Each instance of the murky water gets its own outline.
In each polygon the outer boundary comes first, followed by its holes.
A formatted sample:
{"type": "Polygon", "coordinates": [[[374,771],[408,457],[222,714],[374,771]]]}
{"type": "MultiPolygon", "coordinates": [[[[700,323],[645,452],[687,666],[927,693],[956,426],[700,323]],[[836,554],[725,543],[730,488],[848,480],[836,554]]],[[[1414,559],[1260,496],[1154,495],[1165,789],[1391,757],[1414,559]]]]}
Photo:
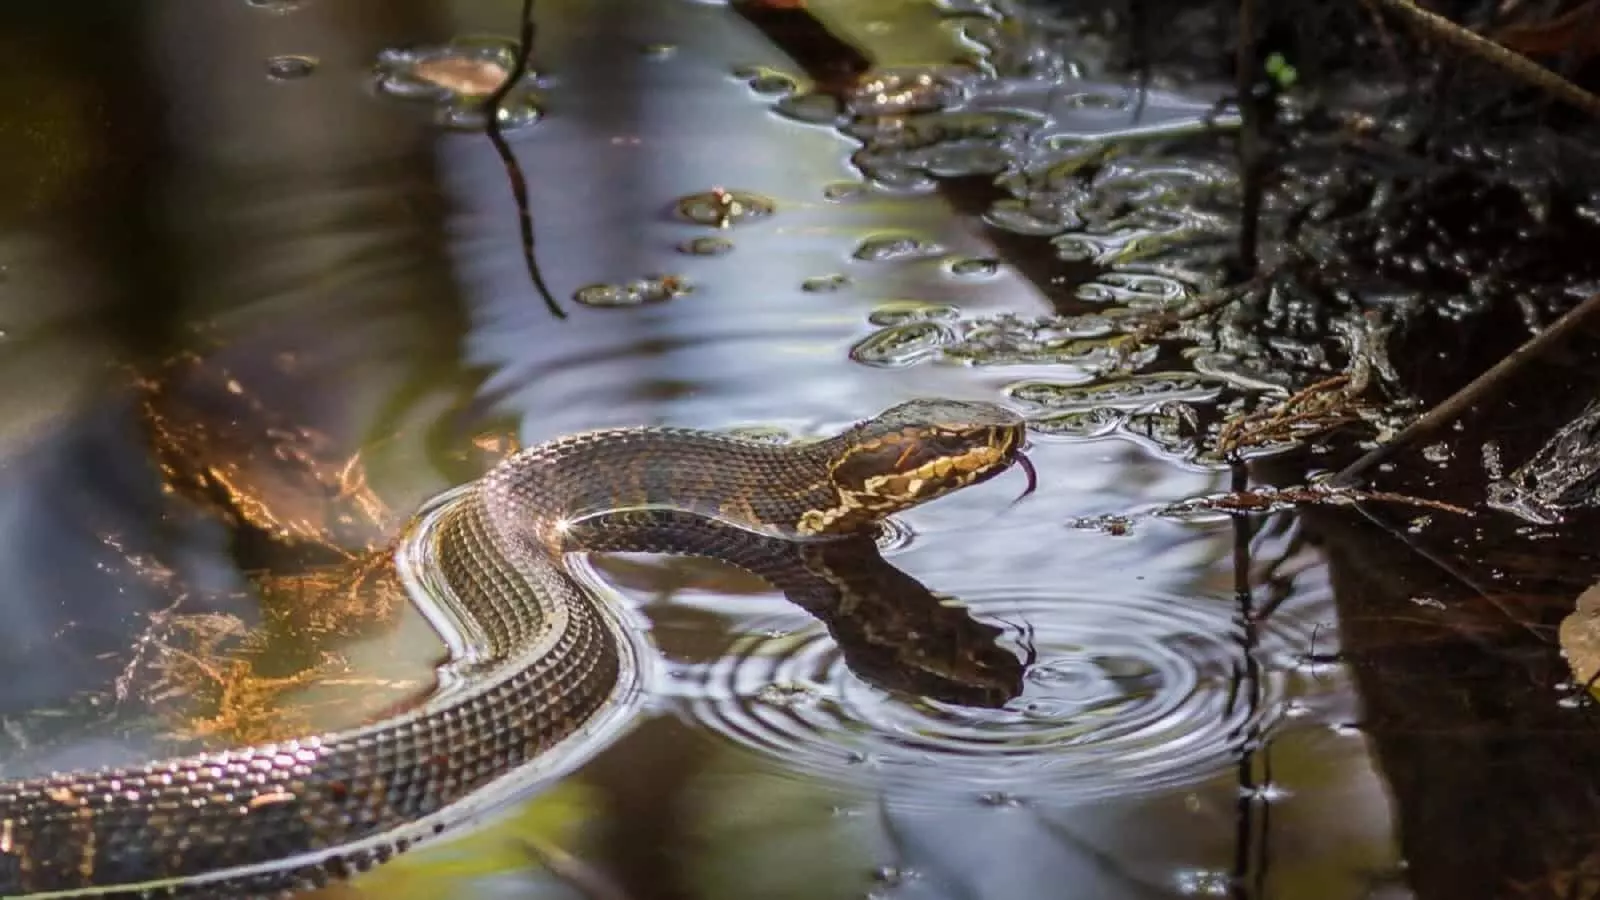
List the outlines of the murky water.
{"type": "Polygon", "coordinates": [[[1021,693],[992,708],[892,692],[853,672],[824,624],[747,575],[710,563],[622,555],[592,560],[598,585],[648,636],[640,707],[617,739],[559,783],[328,894],[378,897],[1369,897],[1400,871],[1389,803],[1361,731],[1323,562],[1292,519],[1146,515],[1229,487],[1226,468],[1197,456],[1187,423],[1237,395],[1280,390],[1220,361],[1199,375],[1134,339],[1135,313],[1160,312],[1212,285],[1233,185],[1222,164],[1186,147],[1216,98],[1155,93],[1134,125],[1124,85],[1063,75],[1085,66],[974,5],[811,3],[808,15],[867,60],[872,74],[832,95],[751,16],[715,2],[540,0],[538,52],[501,119],[527,187],[538,263],[564,319],[552,317],[525,267],[512,183],[475,103],[510,74],[515,4],[381,0],[163,1],[87,23],[16,3],[5,33],[21,35],[0,74],[42,99],[8,104],[14,184],[0,234],[5,551],[1,772],[10,777],[358,722],[426,695],[445,647],[377,569],[349,578],[425,499],[475,476],[511,448],[602,425],[664,424],[813,438],[917,395],[1004,402],[1031,417],[1041,489],[1017,503],[1019,473],[906,514],[883,541],[887,560],[964,610],[1025,666],[1021,693]],[[983,219],[957,212],[942,183],[1007,172],[983,219]],[[1157,155],[1112,159],[1110,139],[1176,142],[1157,155]],[[1038,247],[1026,266],[997,244],[999,234],[1038,247]],[[1040,264],[1079,275],[1041,284],[1040,264]]]}

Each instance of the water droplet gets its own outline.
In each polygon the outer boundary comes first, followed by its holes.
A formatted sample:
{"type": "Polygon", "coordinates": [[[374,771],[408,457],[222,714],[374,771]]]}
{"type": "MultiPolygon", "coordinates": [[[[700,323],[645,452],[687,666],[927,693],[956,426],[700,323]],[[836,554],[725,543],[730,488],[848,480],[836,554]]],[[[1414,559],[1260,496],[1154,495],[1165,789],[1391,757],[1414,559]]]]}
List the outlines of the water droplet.
{"type": "Polygon", "coordinates": [[[1449,462],[1450,457],[1450,452],[1448,444],[1442,441],[1425,446],[1422,451],[1423,458],[1428,461],[1441,464],[1449,462]]]}
{"type": "Polygon", "coordinates": [[[802,290],[811,293],[831,293],[839,291],[849,286],[852,282],[848,276],[837,273],[806,278],[801,285],[802,290]]]}
{"type": "Polygon", "coordinates": [[[316,58],[308,56],[290,55],[273,57],[267,60],[266,69],[269,78],[276,81],[285,81],[303,78],[313,73],[320,62],[316,58]]]}
{"type": "Polygon", "coordinates": [[[733,242],[721,237],[698,237],[679,244],[678,248],[679,252],[690,255],[705,256],[719,256],[731,252],[734,248],[733,242]]]}
{"type": "Polygon", "coordinates": [[[624,285],[610,284],[594,284],[578,289],[573,296],[574,301],[582,305],[598,308],[632,307],[661,302],[692,293],[693,287],[686,279],[675,275],[665,275],[638,280],[624,285]]]}
{"type": "Polygon", "coordinates": [[[943,252],[942,248],[932,242],[906,235],[881,235],[868,238],[861,243],[853,253],[854,257],[863,261],[880,262],[922,258],[937,255],[943,252]]]}
{"type": "Polygon", "coordinates": [[[1000,264],[998,260],[991,258],[959,258],[952,260],[949,264],[949,270],[952,275],[969,278],[977,278],[992,277],[998,273],[1000,264]]]}
{"type": "Polygon", "coordinates": [[[768,217],[775,212],[776,204],[771,199],[751,192],[715,188],[709,191],[685,196],[676,203],[675,210],[680,217],[698,224],[722,228],[768,217]]]}

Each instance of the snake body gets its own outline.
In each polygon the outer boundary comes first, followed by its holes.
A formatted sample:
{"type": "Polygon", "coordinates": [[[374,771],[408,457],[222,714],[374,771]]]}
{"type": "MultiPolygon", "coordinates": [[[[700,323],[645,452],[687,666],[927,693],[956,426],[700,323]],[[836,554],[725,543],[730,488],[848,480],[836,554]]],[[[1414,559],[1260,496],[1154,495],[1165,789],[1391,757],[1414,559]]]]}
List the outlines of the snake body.
{"type": "Polygon", "coordinates": [[[0,784],[0,896],[250,896],[312,886],[371,867],[470,813],[471,802],[582,730],[613,703],[622,688],[628,646],[602,604],[564,565],[570,551],[618,549],[695,550],[672,536],[691,521],[712,522],[785,543],[863,534],[891,513],[995,476],[1019,458],[1024,431],[1020,417],[990,404],[923,400],[905,403],[820,442],[777,444],[718,433],[654,427],[604,430],[561,438],[514,455],[440,507],[425,530],[413,529],[409,539],[424,542],[444,604],[471,640],[466,654],[452,664],[455,683],[414,709],[370,725],[293,741],[183,757],[134,768],[68,773],[0,784]]]}

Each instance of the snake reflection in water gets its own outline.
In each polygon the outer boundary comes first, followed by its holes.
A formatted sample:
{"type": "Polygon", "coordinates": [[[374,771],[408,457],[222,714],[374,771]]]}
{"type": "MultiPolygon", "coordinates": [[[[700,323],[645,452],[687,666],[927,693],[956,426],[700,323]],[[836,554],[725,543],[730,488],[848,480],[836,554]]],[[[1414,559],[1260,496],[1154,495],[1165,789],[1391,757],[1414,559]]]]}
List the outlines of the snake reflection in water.
{"type": "Polygon", "coordinates": [[[1021,417],[992,404],[914,399],[816,443],[778,444],[709,432],[664,428],[613,429],[565,437],[518,453],[414,522],[401,553],[423,561],[421,584],[467,640],[441,678],[445,688],[414,709],[371,725],[297,740],[163,761],[137,768],[71,773],[0,784],[0,896],[144,895],[165,896],[259,895],[313,886],[375,865],[466,816],[508,776],[554,758],[630,688],[631,645],[601,601],[569,572],[563,560],[573,551],[637,551],[710,556],[750,569],[829,625],[856,670],[874,683],[972,705],[998,706],[1020,691],[1021,662],[993,642],[998,631],[937,602],[922,586],[881,560],[871,537],[883,517],[991,478],[1020,461],[1025,432],[1021,417]]]}

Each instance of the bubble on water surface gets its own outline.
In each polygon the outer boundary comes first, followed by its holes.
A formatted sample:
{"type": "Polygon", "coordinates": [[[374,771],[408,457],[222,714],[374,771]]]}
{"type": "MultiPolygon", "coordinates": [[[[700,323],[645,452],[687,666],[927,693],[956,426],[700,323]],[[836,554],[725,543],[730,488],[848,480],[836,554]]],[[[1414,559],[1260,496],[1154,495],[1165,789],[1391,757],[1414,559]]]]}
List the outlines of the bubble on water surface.
{"type": "Polygon", "coordinates": [[[692,293],[693,287],[686,279],[675,275],[662,275],[638,280],[624,284],[592,284],[579,289],[573,295],[574,301],[582,305],[598,308],[634,307],[662,302],[692,293]]]}
{"type": "Polygon", "coordinates": [[[898,368],[908,366],[932,357],[956,337],[946,326],[933,322],[921,321],[892,326],[881,329],[854,345],[849,352],[850,358],[856,362],[879,368],[898,368]]]}
{"type": "Polygon", "coordinates": [[[767,218],[776,211],[776,203],[770,198],[748,191],[713,188],[712,190],[688,195],[679,199],[673,208],[680,218],[699,224],[720,228],[725,228],[767,218]]]}
{"type": "Polygon", "coordinates": [[[699,237],[678,244],[678,251],[688,255],[705,256],[718,256],[727,254],[735,248],[733,242],[725,238],[717,237],[699,237]]]}
{"type": "Polygon", "coordinates": [[[1230,605],[1206,598],[1125,595],[1109,598],[993,594],[965,600],[974,617],[1026,635],[1036,656],[1023,681],[1022,694],[999,709],[972,708],[881,691],[852,675],[823,625],[785,617],[782,640],[764,637],[777,623],[751,622],[717,661],[695,667],[693,676],[674,687],[686,713],[715,733],[798,774],[840,782],[914,788],[921,803],[969,804],[974,794],[1024,791],[1030,797],[1085,799],[1166,790],[1231,772],[1244,743],[1281,717],[1292,672],[1274,666],[1307,645],[1310,637],[1274,620],[1254,653],[1261,667],[1260,703],[1239,700],[1232,680],[1241,663],[1241,634],[1230,605]],[[804,685],[807,702],[776,705],[770,702],[772,685],[804,685]]]}
{"type": "Polygon", "coordinates": [[[798,80],[794,77],[774,69],[762,66],[742,66],[733,71],[734,76],[743,80],[754,93],[770,96],[782,96],[796,93],[800,88],[798,80]]]}
{"type": "Polygon", "coordinates": [[[276,81],[296,80],[311,75],[319,65],[319,61],[314,57],[299,55],[283,55],[269,58],[266,63],[266,70],[269,78],[276,81]]]}
{"type": "Polygon", "coordinates": [[[852,253],[856,259],[872,262],[882,262],[925,258],[938,255],[944,252],[940,246],[933,242],[909,235],[879,235],[864,239],[852,253]]]}
{"type": "Polygon", "coordinates": [[[1000,264],[998,259],[983,257],[975,258],[958,258],[951,260],[948,264],[948,268],[951,274],[958,277],[975,279],[995,276],[999,272],[1000,264]]]}
{"type": "Polygon", "coordinates": [[[839,291],[849,286],[852,282],[848,276],[841,274],[834,273],[825,275],[808,277],[801,284],[801,290],[810,293],[831,293],[839,291]]]}

